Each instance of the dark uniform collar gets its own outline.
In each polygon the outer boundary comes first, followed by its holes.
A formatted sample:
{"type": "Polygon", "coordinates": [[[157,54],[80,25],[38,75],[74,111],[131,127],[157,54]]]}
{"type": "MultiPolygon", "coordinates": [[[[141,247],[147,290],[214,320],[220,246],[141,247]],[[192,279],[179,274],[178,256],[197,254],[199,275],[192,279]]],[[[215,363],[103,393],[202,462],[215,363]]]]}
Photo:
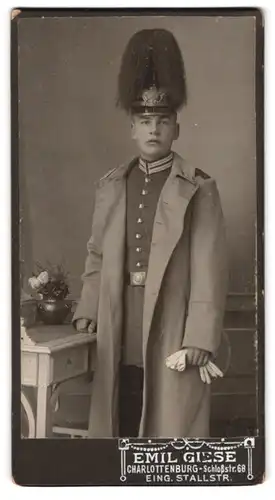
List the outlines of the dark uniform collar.
{"type": "Polygon", "coordinates": [[[171,151],[169,154],[162,158],[158,160],[151,162],[149,162],[145,160],[141,157],[139,159],[139,167],[141,171],[148,175],[149,175],[165,170],[172,167],[173,161],[173,154],[171,151]]]}

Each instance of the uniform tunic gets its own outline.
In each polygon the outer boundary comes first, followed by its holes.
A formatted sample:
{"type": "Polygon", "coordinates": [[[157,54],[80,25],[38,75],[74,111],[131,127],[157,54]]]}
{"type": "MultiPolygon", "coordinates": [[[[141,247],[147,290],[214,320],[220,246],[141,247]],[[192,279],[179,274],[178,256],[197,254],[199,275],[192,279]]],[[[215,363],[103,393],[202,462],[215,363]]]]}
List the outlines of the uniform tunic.
{"type": "Polygon", "coordinates": [[[170,173],[173,159],[172,152],[166,157],[156,162],[146,163],[141,159],[130,169],[126,183],[126,248],[125,271],[124,304],[124,326],[122,340],[122,363],[120,368],[119,413],[119,422],[120,436],[137,436],[140,422],[142,403],[143,375],[142,336],[143,307],[144,297],[144,286],[132,286],[129,276],[131,272],[147,272],[155,213],[160,193],[170,173]]]}
{"type": "Polygon", "coordinates": [[[129,281],[130,272],[144,271],[147,272],[154,219],[159,196],[165,182],[170,174],[173,158],[173,154],[171,153],[163,159],[153,162],[147,163],[141,159],[132,167],[127,177],[126,190],[126,260],[125,264],[126,278],[126,284],[124,292],[124,332],[122,350],[122,363],[126,365],[132,365],[142,367],[143,362],[142,353],[142,326],[144,291],[144,286],[132,286],[129,281]]]}

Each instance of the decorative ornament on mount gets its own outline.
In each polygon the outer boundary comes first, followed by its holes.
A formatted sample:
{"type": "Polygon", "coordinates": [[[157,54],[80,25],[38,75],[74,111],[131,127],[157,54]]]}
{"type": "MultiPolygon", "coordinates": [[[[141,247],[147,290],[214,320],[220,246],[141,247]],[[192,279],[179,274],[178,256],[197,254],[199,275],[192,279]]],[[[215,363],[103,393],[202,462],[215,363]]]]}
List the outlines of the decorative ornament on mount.
{"type": "Polygon", "coordinates": [[[67,297],[69,293],[68,278],[68,273],[65,272],[62,265],[53,265],[49,263],[45,267],[38,263],[36,264],[38,271],[31,276],[28,281],[30,286],[38,295],[39,299],[37,301],[38,317],[44,324],[60,324],[64,323],[72,307],[72,300],[68,300],[67,297]]]}

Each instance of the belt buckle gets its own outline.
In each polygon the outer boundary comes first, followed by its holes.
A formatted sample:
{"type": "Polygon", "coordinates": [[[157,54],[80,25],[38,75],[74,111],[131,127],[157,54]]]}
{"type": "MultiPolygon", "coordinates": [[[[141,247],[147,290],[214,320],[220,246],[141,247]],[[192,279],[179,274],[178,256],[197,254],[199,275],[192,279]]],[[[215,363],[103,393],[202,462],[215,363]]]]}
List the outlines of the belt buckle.
{"type": "Polygon", "coordinates": [[[146,276],[146,272],[144,271],[138,271],[136,272],[130,272],[130,284],[134,286],[144,286],[145,284],[146,276]]]}

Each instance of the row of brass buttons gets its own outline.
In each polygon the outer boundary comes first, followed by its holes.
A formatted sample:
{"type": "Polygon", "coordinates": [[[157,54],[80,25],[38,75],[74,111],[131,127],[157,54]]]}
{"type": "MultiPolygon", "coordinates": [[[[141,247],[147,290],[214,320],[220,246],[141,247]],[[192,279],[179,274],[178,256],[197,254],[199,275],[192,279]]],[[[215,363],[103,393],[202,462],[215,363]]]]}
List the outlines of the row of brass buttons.
{"type": "MultiPolygon", "coordinates": [[[[143,188],[141,192],[142,197],[143,196],[145,196],[148,194],[148,190],[144,188],[143,188]]],[[[136,233],[135,237],[138,241],[139,240],[143,237],[142,236],[140,233],[136,233]]],[[[145,205],[142,201],[139,205],[139,209],[142,210],[145,208],[145,205]]],[[[143,221],[142,217],[138,217],[137,222],[137,224],[142,224],[143,222],[143,221]]],[[[148,184],[151,180],[148,176],[145,176],[145,184],[148,184]]],[[[139,260],[136,264],[137,269],[142,267],[142,264],[139,260]]],[[[142,247],[136,247],[136,251],[137,253],[141,253],[142,251],[142,247]]]]}

